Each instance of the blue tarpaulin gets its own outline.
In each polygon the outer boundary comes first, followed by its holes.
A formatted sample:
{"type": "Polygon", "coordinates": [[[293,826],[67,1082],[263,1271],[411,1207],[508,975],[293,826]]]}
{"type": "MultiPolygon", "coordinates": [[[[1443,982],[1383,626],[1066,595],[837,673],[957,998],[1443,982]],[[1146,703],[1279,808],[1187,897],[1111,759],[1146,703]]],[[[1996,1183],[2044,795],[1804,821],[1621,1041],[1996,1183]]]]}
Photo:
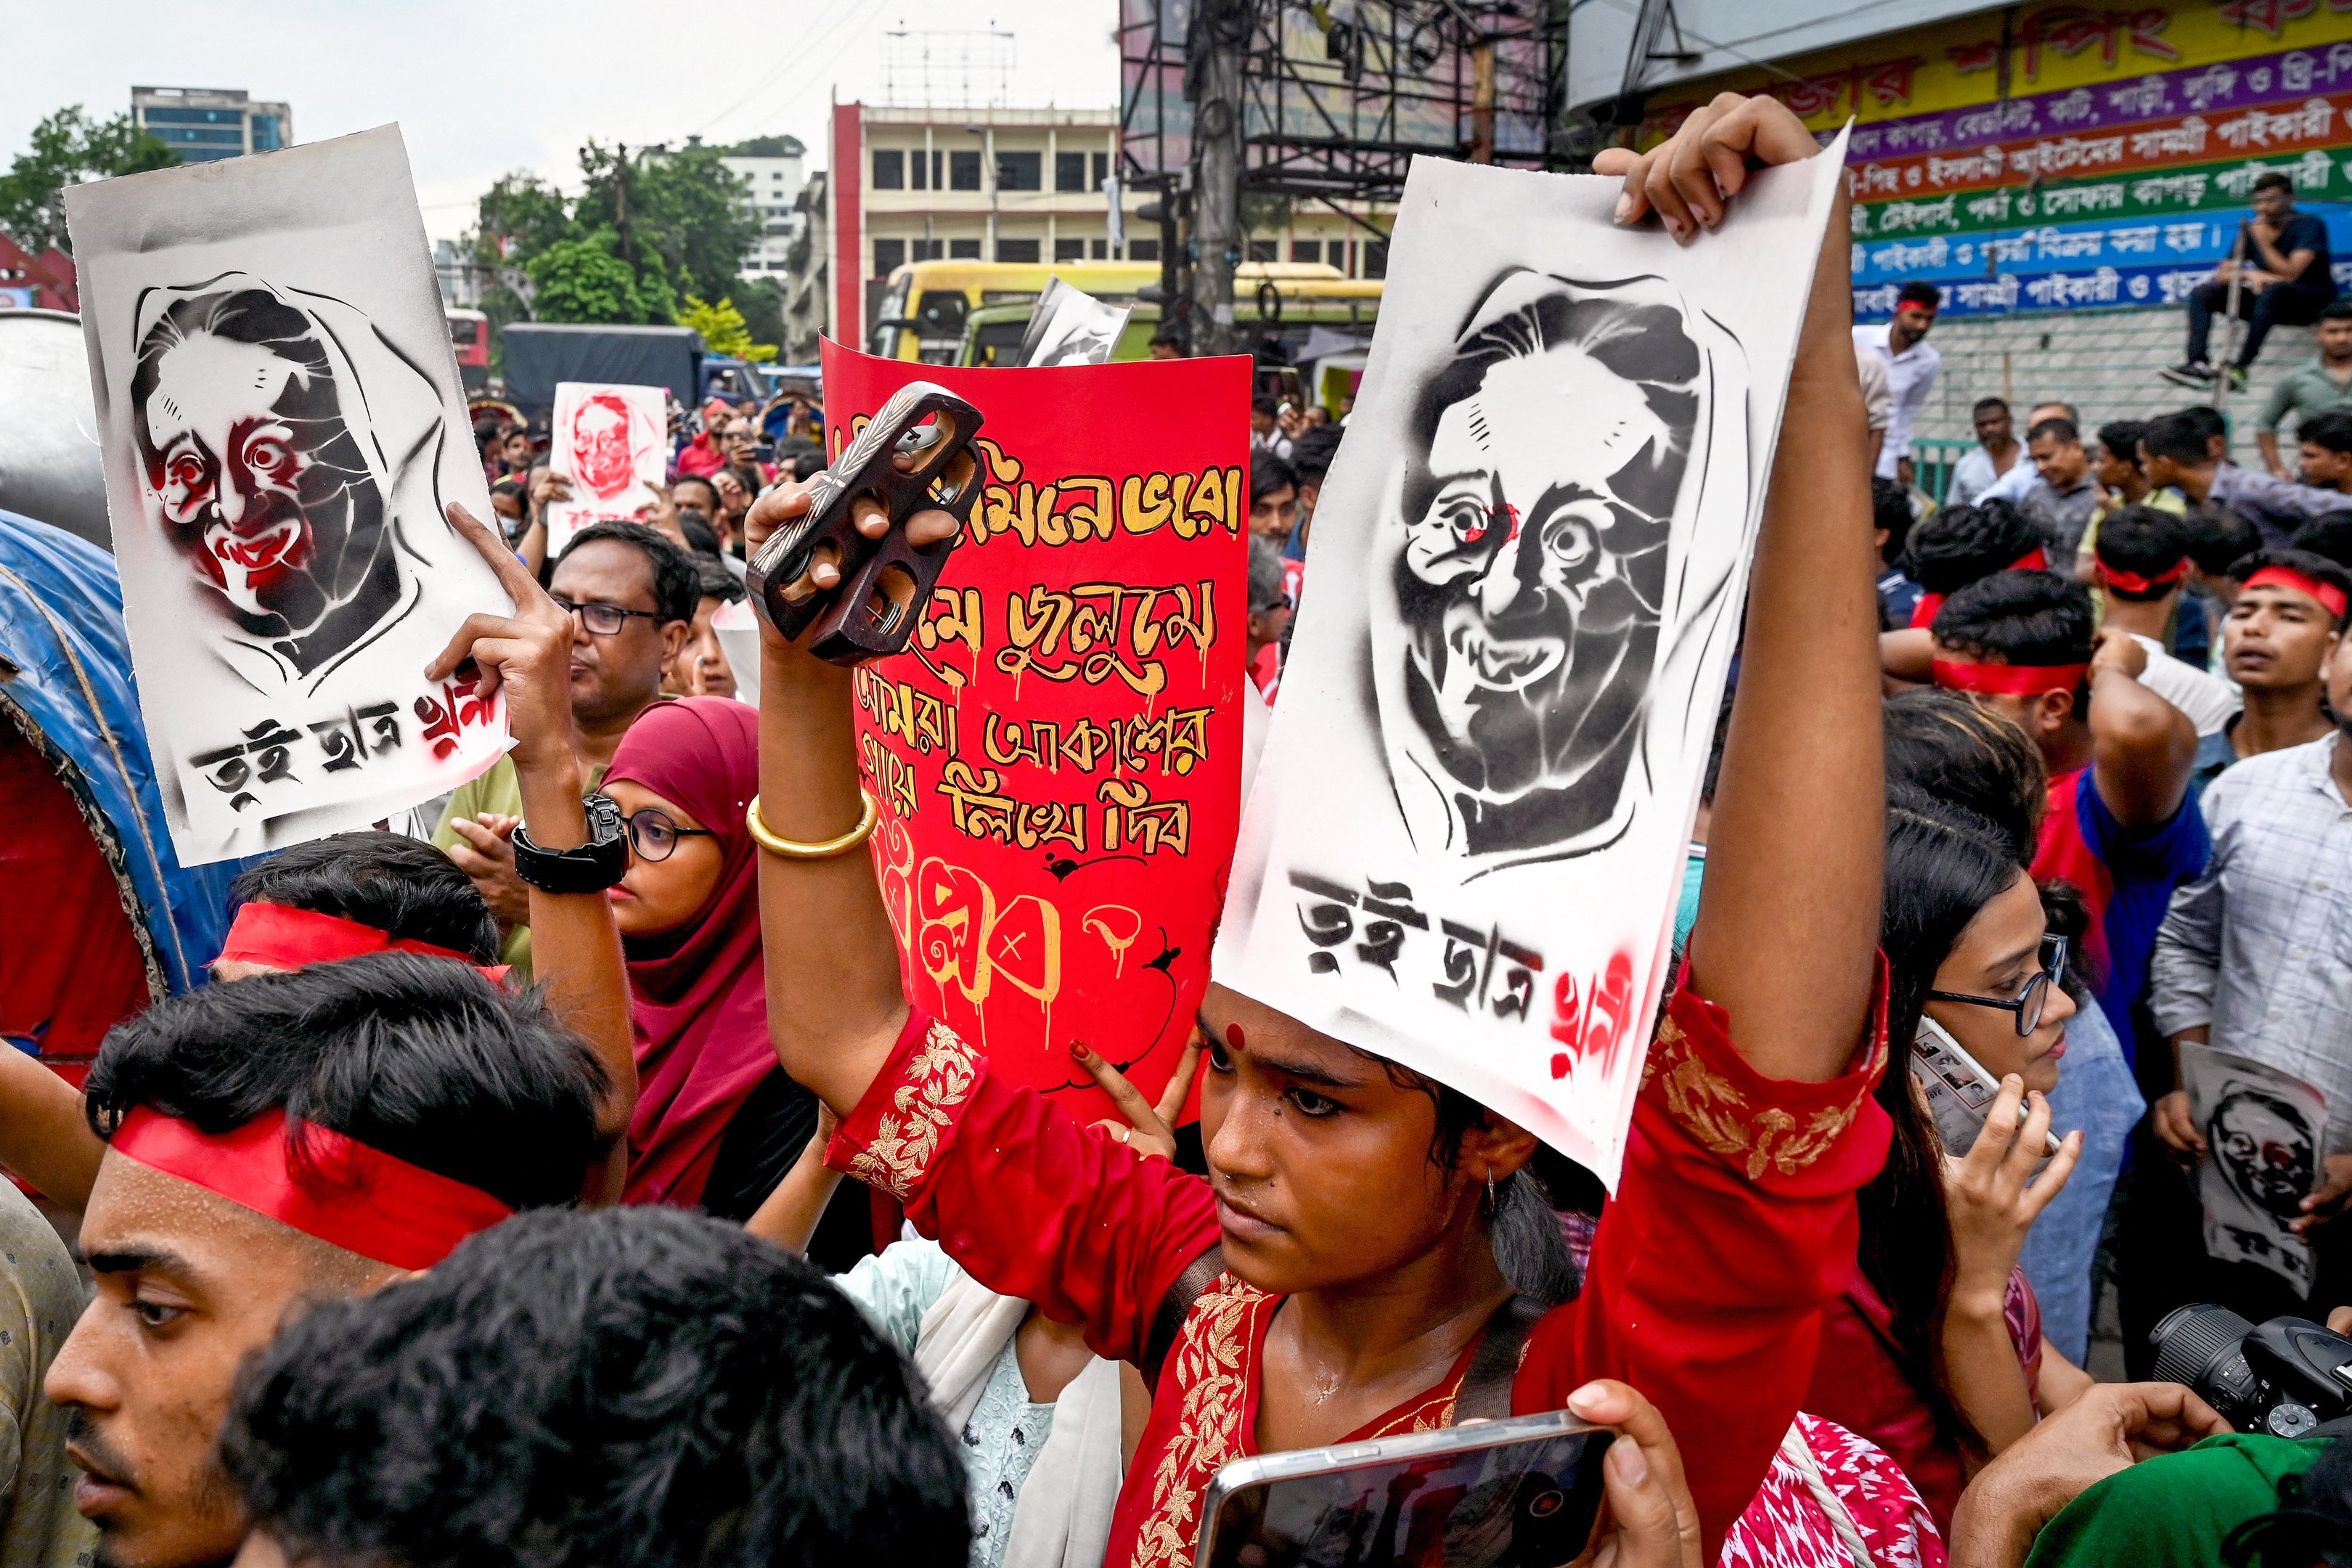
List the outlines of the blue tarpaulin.
{"type": "Polygon", "coordinates": [[[115,873],[134,899],[152,977],[174,994],[201,984],[224,942],[229,917],[228,885],[242,865],[233,861],[185,869],[176,861],[141,718],[115,563],[109,553],[58,528],[0,510],[0,707],[47,758],[79,803],[115,873]]]}

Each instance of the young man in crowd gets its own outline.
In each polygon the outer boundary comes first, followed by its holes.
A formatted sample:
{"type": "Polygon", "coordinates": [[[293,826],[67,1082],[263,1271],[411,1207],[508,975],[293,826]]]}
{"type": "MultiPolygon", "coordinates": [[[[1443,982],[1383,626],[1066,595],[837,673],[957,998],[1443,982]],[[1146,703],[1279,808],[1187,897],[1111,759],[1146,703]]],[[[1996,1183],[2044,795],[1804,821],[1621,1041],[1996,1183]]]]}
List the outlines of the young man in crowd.
{"type": "MultiPolygon", "coordinates": [[[[2314,1247],[2315,1285],[2301,1294],[2267,1268],[2207,1258],[2194,1184],[2172,1161],[2152,1159],[2126,1219],[2123,1309],[2126,1348],[2173,1307],[2193,1300],[2224,1304],[2257,1323],[2282,1312],[2316,1318],[2352,1300],[2352,1228],[2338,1219],[2352,1188],[2352,657],[2343,635],[2351,604],[2341,574],[2314,574],[2310,558],[2270,557],[2249,572],[2240,604],[2324,615],[2330,636],[2323,673],[2335,722],[2325,735],[2239,761],[2205,795],[2214,848],[2207,871],[2176,899],[2157,936],[2150,1008],[2157,1026],[2175,1048],[2192,1041],[2251,1058],[2316,1086],[2327,1098],[2330,1124],[2318,1145],[2325,1172],[2294,1226],[2314,1247]]],[[[2150,1111],[2153,1130],[2173,1159],[2190,1162],[2213,1155],[2183,1093],[2169,1083],[2150,1111]]]]}
{"type": "Polygon", "coordinates": [[[2336,618],[2323,595],[2335,593],[2352,602],[2352,575],[2336,563],[2305,551],[2258,552],[2237,564],[2244,583],[2222,623],[2222,668],[2240,690],[2243,710],[2218,734],[2200,744],[2198,786],[2202,789],[2238,761],[2318,741],[2336,732],[2326,704],[2325,673],[2337,640],[2336,618]]]}
{"type": "Polygon", "coordinates": [[[1873,476],[1873,524],[1879,565],[1876,586],[1885,628],[1908,627],[1923,590],[1901,567],[1914,520],[1908,490],[1895,481],[1873,476]]]}
{"type": "Polygon", "coordinates": [[[1261,454],[1268,454],[1287,461],[1293,449],[1292,438],[1280,428],[1281,403],[1274,397],[1262,395],[1254,398],[1251,408],[1252,450],[1254,459],[1261,454]]]}
{"type": "Polygon", "coordinates": [[[2314,323],[2336,297],[2326,226],[2318,216],[2295,211],[2293,179],[2284,171],[2273,170],[2258,176],[2252,186],[2253,220],[2240,226],[2238,259],[2223,259],[2211,278],[2189,293],[2188,338],[2184,361],[2159,373],[2168,381],[2200,389],[2210,385],[2218,373],[2207,358],[2214,316],[2234,306],[2236,315],[2249,323],[2244,341],[2227,372],[2233,386],[2242,386],[2272,327],[2314,323]]]}
{"type": "Polygon", "coordinates": [[[597,1112],[606,1079],[594,1057],[531,995],[501,988],[460,963],[389,952],[208,987],[160,1003],[109,1037],[87,1084],[91,1128],[109,1142],[85,1211],[80,1240],[99,1289],[47,1373],[47,1396],[68,1413],[79,1510],[100,1528],[102,1559],[121,1568],[197,1568],[233,1557],[244,1532],[243,1515],[218,1469],[214,1446],[240,1361],[275,1334],[291,1307],[307,1297],[357,1294],[436,1262],[461,1238],[520,1209],[572,1203],[597,1149],[597,1112]]]}
{"type": "Polygon", "coordinates": [[[713,624],[717,614],[728,605],[743,602],[746,593],[743,584],[721,562],[714,552],[693,557],[698,597],[688,637],[665,668],[661,690],[672,696],[735,696],[737,689],[733,669],[713,624]]]}
{"type": "Polygon", "coordinates": [[[1945,504],[1971,505],[1983,492],[2024,458],[2024,449],[2015,437],[2013,416],[2006,400],[1995,395],[1979,398],[1972,408],[1972,423],[1979,445],[1962,456],[1954,468],[1945,504]]]}
{"type": "Polygon", "coordinates": [[[2102,492],[2076,426],[2069,418],[2052,416],[2030,427],[2026,447],[2037,477],[2019,505],[2042,529],[2053,571],[2071,576],[2080,542],[2102,500],[2102,492]]]}
{"type": "MultiPolygon", "coordinates": [[[[2046,570],[2048,555],[2037,527],[2012,505],[1993,500],[1970,507],[1947,507],[1911,530],[1904,556],[1907,574],[1921,586],[1908,625],[1923,628],[1932,622],[1947,595],[2004,569],[2046,570]]],[[[1926,675],[1924,650],[1919,659],[1921,678],[1926,675]]]]}
{"type": "Polygon", "coordinates": [[[363,1297],[323,1302],[291,1321],[242,1379],[222,1447],[254,1527],[241,1568],[532,1565],[536,1568],[747,1568],[859,1562],[920,1568],[962,1568],[970,1542],[961,1447],[932,1413],[911,1368],[812,1265],[730,1225],[665,1209],[523,1215],[472,1239],[428,1272],[363,1297]]]}
{"type": "Polygon", "coordinates": [[[2238,592],[2238,582],[2231,574],[2236,563],[2263,548],[2261,531],[2250,521],[2234,511],[2200,505],[2184,512],[2185,547],[2190,568],[2185,580],[2186,592],[2199,601],[2207,619],[2209,633],[2218,637],[2220,625],[2238,592]]]}
{"type": "Polygon", "coordinates": [[[2139,681],[2188,716],[2201,740],[2221,735],[2240,707],[2231,687],[2202,668],[2210,651],[2202,609],[2184,595],[2183,586],[2189,569],[2183,520],[2145,507],[2125,508],[2101,521],[2093,569],[2104,596],[2104,625],[2130,633],[2149,659],[2139,681]]]}
{"type": "Polygon", "coordinates": [[[1279,550],[1291,537],[1299,517],[1299,489],[1295,472],[1286,459],[1265,450],[1254,451],[1249,472],[1250,509],[1249,531],[1253,537],[1271,540],[1279,550]]]}
{"type": "Polygon", "coordinates": [[[1893,317],[1887,323],[1852,328],[1856,353],[1875,354],[1885,368],[1895,405],[1874,469],[1878,476],[1911,484],[1910,447],[1912,430],[1940,368],[1940,353],[1925,342],[1936,320],[1942,295],[1934,285],[1916,280],[1901,286],[1893,317]]]}
{"type": "Polygon", "coordinates": [[[2142,444],[2143,463],[2151,484],[2179,488],[2192,504],[2220,506],[2241,513],[2261,529],[2264,548],[2283,548],[2302,523],[2344,507],[2344,492],[2300,485],[2233,464],[2219,454],[2220,440],[2211,427],[2211,411],[2183,410],[2151,420],[2142,444]]]}
{"type": "Polygon", "coordinates": [[[1245,643],[1245,669],[1261,695],[1270,705],[1278,687],[1283,638],[1292,614],[1285,589],[1284,563],[1279,544],[1267,536],[1254,534],[1249,538],[1248,606],[1245,643]]]}
{"type": "MultiPolygon", "coordinates": [[[[1979,501],[1997,500],[2021,506],[2041,482],[2041,475],[2029,452],[2027,459],[2011,466],[1978,496],[1979,501]]],[[[2081,420],[2074,405],[2062,401],[2050,401],[2032,405],[2023,424],[2028,435],[2035,428],[2051,420],[2062,420],[2080,430],[2081,420]]]]}
{"type": "MultiPolygon", "coordinates": [[[[573,621],[570,671],[570,705],[583,786],[594,790],[629,724],[662,694],[663,674],[690,637],[701,592],[688,556],[667,537],[641,523],[595,523],[575,534],[550,577],[550,594],[573,621]]],[[[434,842],[472,878],[507,933],[500,960],[527,974],[530,961],[529,890],[515,873],[511,835],[521,816],[520,785],[510,757],[455,792],[434,835],[434,842]]]]}
{"type": "Polygon", "coordinates": [[[2337,300],[2323,310],[2315,332],[2319,352],[2313,359],[2284,373],[2263,405],[2256,427],[2256,440],[2267,469],[2281,479],[2293,477],[2283,460],[2278,437],[2281,423],[2292,415],[2298,423],[2329,412],[2352,410],[2352,300],[2337,300]]]}
{"type": "Polygon", "coordinates": [[[2187,502],[2176,490],[2157,489],[2149,480],[2141,463],[2140,448],[2147,427],[2144,421],[2120,420],[2105,424],[2098,428],[2099,453],[2094,474],[2106,492],[2103,504],[2108,510],[2126,506],[2146,505],[2178,515],[2185,513],[2187,502]]]}
{"type": "Polygon", "coordinates": [[[7,1439],[0,1445],[0,1560],[14,1568],[89,1568],[98,1543],[95,1529],[77,1512],[66,1413],[47,1400],[43,1384],[57,1354],[84,1307],[85,1294],[74,1258],[49,1220],[15,1184],[0,1179],[0,1430],[7,1439]]]}
{"type": "MultiPolygon", "coordinates": [[[[2315,414],[2304,421],[2298,431],[2300,480],[2306,486],[2334,492],[2339,496],[2352,498],[2352,407],[2315,414]]],[[[2350,498],[2340,504],[2352,508],[2350,498]]]]}
{"type": "Polygon", "coordinates": [[[2084,893],[2093,917],[2086,963],[2101,1005],[2145,1079],[2162,1042],[2149,1046],[2133,1025],[2157,926],[2174,889],[2203,870],[2208,847],[2204,824],[2188,793],[2199,742],[2188,718],[2139,681],[2148,661],[2145,648],[2120,628],[2095,633],[2087,591],[2047,572],[2001,572],[1954,593],[1933,623],[1932,678],[2017,723],[2041,747],[2049,773],[2048,805],[2032,872],[2038,881],[2062,876],[2084,893]]]}

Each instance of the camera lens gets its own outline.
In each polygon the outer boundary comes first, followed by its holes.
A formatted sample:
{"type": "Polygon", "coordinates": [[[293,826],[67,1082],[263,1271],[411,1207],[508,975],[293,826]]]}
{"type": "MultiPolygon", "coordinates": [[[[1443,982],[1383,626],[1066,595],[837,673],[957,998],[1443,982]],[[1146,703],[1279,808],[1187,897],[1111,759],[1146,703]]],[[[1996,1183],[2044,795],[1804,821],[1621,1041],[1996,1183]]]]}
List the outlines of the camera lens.
{"type": "Polygon", "coordinates": [[[2156,1381],[2180,1383],[2195,1390],[2233,1424],[2240,1424],[2242,1413],[2259,1408],[2264,1387],[2247,1363],[2242,1350],[2254,1325],[2231,1310],[2209,1303],[2196,1303],[2177,1309],[2159,1322],[2148,1338],[2158,1355],[2150,1375],[2156,1381]]]}

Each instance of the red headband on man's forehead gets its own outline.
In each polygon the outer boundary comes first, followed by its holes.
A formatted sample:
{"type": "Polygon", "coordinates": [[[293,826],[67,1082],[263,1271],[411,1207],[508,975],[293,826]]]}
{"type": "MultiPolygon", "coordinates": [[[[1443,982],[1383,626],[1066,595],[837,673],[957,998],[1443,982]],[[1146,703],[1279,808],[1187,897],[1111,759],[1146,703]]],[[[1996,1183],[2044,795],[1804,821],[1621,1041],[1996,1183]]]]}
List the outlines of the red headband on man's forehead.
{"type": "Polygon", "coordinates": [[[2095,573],[2104,584],[2126,593],[2150,593],[2160,587],[2181,580],[2187,574],[2190,563],[2184,557],[2165,572],[2151,576],[2112,566],[2103,561],[2095,562],[2095,573]]]}
{"type": "MultiPolygon", "coordinates": [[[[1948,596],[1941,594],[1923,593],[1915,605],[1909,626],[1915,629],[1928,628],[1948,596]]],[[[2003,570],[2047,570],[2047,556],[2043,547],[2037,545],[2003,570]]]]}
{"type": "Polygon", "coordinates": [[[454,960],[478,968],[495,983],[506,978],[508,965],[477,966],[469,954],[411,939],[396,938],[382,929],[337,916],[262,901],[249,901],[238,908],[217,961],[246,962],[278,970],[298,969],[313,963],[338,962],[375,952],[394,952],[454,960]]]}
{"type": "Polygon", "coordinates": [[[2055,666],[2034,666],[1964,662],[1937,658],[1933,661],[1934,682],[1938,688],[1982,693],[2032,696],[2053,690],[2074,692],[2089,668],[2087,663],[2055,666]]]}
{"type": "Polygon", "coordinates": [[[2265,585],[2282,586],[2305,594],[2323,605],[2339,621],[2347,612],[2347,596],[2337,588],[2287,566],[2273,564],[2257,570],[2242,585],[2247,589],[2265,585]]]}
{"type": "Polygon", "coordinates": [[[205,1189],[273,1220],[355,1254],[404,1269],[426,1269],[443,1259],[466,1237],[511,1216],[512,1208],[485,1191],[406,1163],[315,1122],[305,1125],[298,1149],[283,1109],[272,1110],[225,1134],[209,1134],[193,1123],[141,1105],[127,1115],[110,1141],[110,1148],[138,1163],[205,1189]]]}

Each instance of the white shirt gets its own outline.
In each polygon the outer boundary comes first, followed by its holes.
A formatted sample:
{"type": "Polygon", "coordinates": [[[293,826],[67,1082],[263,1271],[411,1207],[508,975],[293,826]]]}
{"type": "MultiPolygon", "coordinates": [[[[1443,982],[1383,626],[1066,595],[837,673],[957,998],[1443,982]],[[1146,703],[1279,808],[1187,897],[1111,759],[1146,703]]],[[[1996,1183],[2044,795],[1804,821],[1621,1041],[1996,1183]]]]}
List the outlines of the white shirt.
{"type": "Polygon", "coordinates": [[[1909,455],[1913,426],[1940,368],[1940,353],[1921,340],[1898,355],[1889,350],[1891,322],[1852,328],[1856,353],[1872,352],[1885,364],[1895,405],[1876,471],[1880,477],[1895,479],[1897,460],[1909,455]]]}
{"type": "Polygon", "coordinates": [[[1962,456],[1955,465],[1947,500],[1948,505],[1970,505],[1976,503],[1998,482],[2023,468],[2031,471],[2034,466],[2021,447],[2014,452],[2011,468],[2005,474],[1996,471],[1991,454],[1980,444],[1962,456]]]}
{"type": "Polygon", "coordinates": [[[2168,1036],[2200,1025],[2210,1025],[2211,1044],[2287,1071],[2320,1088],[2329,1098],[2329,1152],[2352,1151],[2352,813],[2332,779],[2333,752],[2342,739],[2332,734],[2312,742],[2244,759],[2216,778],[2201,798],[2214,848],[2204,876],[2176,891],[2151,958],[2149,1006],[2156,1026],[2168,1036]]]}
{"type": "Polygon", "coordinates": [[[1857,352],[1856,357],[1858,375],[1864,400],[1867,431],[1883,432],[1888,428],[1893,416],[1893,395],[1884,359],[1878,354],[1857,352]]]}
{"type": "Polygon", "coordinates": [[[2133,633],[2133,639],[2147,653],[2147,666],[2138,678],[2139,683],[2189,717],[2200,739],[2221,732],[2243,705],[2237,687],[2168,653],[2158,640],[2133,633]]]}

